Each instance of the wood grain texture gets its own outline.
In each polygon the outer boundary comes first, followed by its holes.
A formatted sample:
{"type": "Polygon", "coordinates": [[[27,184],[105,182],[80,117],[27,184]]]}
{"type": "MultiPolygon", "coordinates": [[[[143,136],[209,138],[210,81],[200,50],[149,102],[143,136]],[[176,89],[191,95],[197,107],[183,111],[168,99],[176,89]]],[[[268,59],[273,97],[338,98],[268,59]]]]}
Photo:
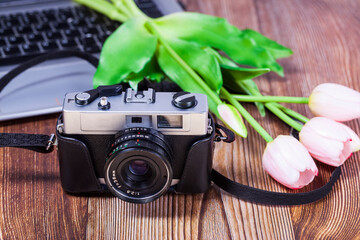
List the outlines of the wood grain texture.
{"type": "MultiPolygon", "coordinates": [[[[167,194],[153,202],[142,205],[127,203],[111,196],[74,196],[66,194],[61,188],[59,176],[59,168],[56,153],[46,155],[18,149],[0,148],[0,239],[195,239],[360,239],[360,172],[359,153],[353,155],[344,165],[342,175],[331,194],[317,203],[293,207],[277,207],[253,204],[242,201],[214,187],[204,194],[185,195],[167,194]]],[[[360,31],[360,2],[356,0],[304,0],[300,1],[286,0],[185,0],[189,11],[196,11],[227,18],[230,22],[240,28],[252,28],[293,49],[295,54],[289,58],[279,60],[285,70],[285,79],[271,73],[256,79],[263,94],[298,96],[308,96],[313,88],[320,83],[329,82],[341,83],[360,91],[360,31]]],[[[285,192],[294,192],[279,185],[262,170],[261,157],[266,144],[259,135],[249,127],[249,137],[245,139],[238,138],[234,144],[217,144],[215,154],[214,167],[223,174],[241,183],[264,189],[285,192]]],[[[54,131],[56,115],[0,123],[0,132],[16,132],[49,134],[54,131]]],[[[250,104],[244,105],[273,136],[289,133],[289,128],[269,113],[266,118],[261,118],[256,109],[250,104]]],[[[317,188],[327,182],[333,168],[317,163],[320,173],[313,183],[300,191],[306,191],[317,188]]],[[[290,104],[288,106],[308,116],[312,115],[306,106],[290,104]]],[[[360,120],[354,120],[347,124],[360,134],[360,120]]]]}

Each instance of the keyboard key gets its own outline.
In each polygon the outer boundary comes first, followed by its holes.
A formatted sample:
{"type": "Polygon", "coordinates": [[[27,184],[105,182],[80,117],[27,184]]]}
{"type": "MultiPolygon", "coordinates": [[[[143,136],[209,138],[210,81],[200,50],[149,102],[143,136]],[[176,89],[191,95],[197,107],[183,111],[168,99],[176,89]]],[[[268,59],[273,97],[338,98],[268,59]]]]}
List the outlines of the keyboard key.
{"type": "Polygon", "coordinates": [[[33,31],[31,27],[29,26],[18,26],[16,29],[19,34],[23,34],[30,33],[33,31]]]}
{"type": "Polygon", "coordinates": [[[25,25],[26,24],[33,24],[37,25],[38,23],[38,19],[36,14],[32,12],[27,12],[24,17],[23,20],[25,25]]]}
{"type": "Polygon", "coordinates": [[[90,53],[96,53],[100,52],[100,48],[96,45],[85,45],[84,47],[84,51],[90,53]]]}
{"type": "Polygon", "coordinates": [[[8,40],[11,45],[13,45],[23,43],[25,42],[25,39],[21,36],[11,36],[7,38],[9,39],[8,40]]]}
{"type": "Polygon", "coordinates": [[[29,42],[39,42],[44,40],[43,36],[41,36],[43,35],[39,33],[37,34],[31,33],[27,35],[27,40],[28,38],[29,42]]]}
{"type": "Polygon", "coordinates": [[[71,8],[63,8],[65,9],[60,9],[58,10],[58,14],[59,16],[63,16],[67,18],[71,18],[75,16],[73,14],[71,8]]]}
{"type": "Polygon", "coordinates": [[[41,24],[36,26],[36,30],[39,32],[42,32],[51,30],[51,29],[50,25],[45,23],[46,24],[41,24]]]}
{"type": "Polygon", "coordinates": [[[117,29],[117,27],[113,25],[108,25],[105,27],[104,28],[105,31],[104,32],[106,31],[113,32],[117,29]]]}
{"type": "Polygon", "coordinates": [[[51,23],[55,30],[56,29],[68,29],[70,27],[68,23],[66,21],[62,21],[60,22],[53,22],[51,23]]]}
{"type": "Polygon", "coordinates": [[[49,40],[61,39],[62,37],[61,33],[59,32],[47,32],[46,35],[49,40]]]}
{"type": "Polygon", "coordinates": [[[12,14],[10,15],[6,18],[4,22],[6,26],[10,27],[19,25],[20,23],[20,15],[17,14],[15,15],[12,14]]]}
{"type": "Polygon", "coordinates": [[[5,40],[4,39],[0,39],[0,47],[3,46],[7,45],[6,44],[5,40]]]}
{"type": "Polygon", "coordinates": [[[56,42],[57,41],[43,41],[45,42],[41,42],[41,45],[45,52],[46,51],[55,50],[59,48],[56,42]]]}
{"type": "Polygon", "coordinates": [[[66,29],[64,32],[67,37],[73,38],[81,36],[81,34],[79,30],[75,29],[66,29]]]}
{"type": "Polygon", "coordinates": [[[77,44],[75,40],[73,39],[63,39],[59,41],[61,42],[60,43],[62,47],[67,49],[68,48],[76,48],[77,46],[77,44]]]}
{"type": "Polygon", "coordinates": [[[56,21],[56,11],[52,9],[50,10],[46,10],[42,11],[40,15],[39,14],[40,21],[44,22],[55,21],[56,21]]]}
{"type": "Polygon", "coordinates": [[[96,16],[92,16],[88,18],[89,23],[93,25],[104,23],[104,22],[103,18],[96,16]]]}
{"type": "Polygon", "coordinates": [[[102,45],[105,41],[105,40],[110,36],[105,34],[98,37],[98,38],[102,45]]]}
{"type": "Polygon", "coordinates": [[[58,12],[54,9],[45,9],[47,10],[43,10],[42,13],[44,15],[48,17],[53,16],[55,16],[57,13],[58,12]]]}
{"type": "Polygon", "coordinates": [[[85,20],[83,19],[76,19],[70,23],[72,24],[72,25],[76,27],[87,26],[87,24],[85,20]]]}
{"type": "Polygon", "coordinates": [[[96,42],[92,35],[88,35],[84,37],[81,41],[83,45],[92,45],[96,44],[96,42]]]}
{"type": "Polygon", "coordinates": [[[14,46],[10,47],[7,47],[3,48],[4,53],[7,55],[16,55],[20,54],[20,48],[19,50],[18,46],[14,46]]]}
{"type": "Polygon", "coordinates": [[[7,36],[14,35],[14,33],[12,29],[13,28],[0,28],[0,36],[7,36]]]}
{"type": "Polygon", "coordinates": [[[40,50],[37,44],[24,44],[22,47],[25,53],[29,53],[40,52],[40,50]]]}
{"type": "Polygon", "coordinates": [[[83,27],[82,30],[84,34],[84,35],[93,34],[99,34],[99,32],[96,27],[83,27]]]}

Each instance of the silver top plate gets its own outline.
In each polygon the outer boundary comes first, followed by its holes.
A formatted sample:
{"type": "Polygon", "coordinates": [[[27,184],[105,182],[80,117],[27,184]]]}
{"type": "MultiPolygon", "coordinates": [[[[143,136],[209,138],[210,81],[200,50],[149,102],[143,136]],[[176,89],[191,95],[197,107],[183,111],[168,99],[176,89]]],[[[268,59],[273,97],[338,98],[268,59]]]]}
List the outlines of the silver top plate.
{"type": "Polygon", "coordinates": [[[152,102],[148,101],[138,102],[134,101],[128,102],[125,92],[118,96],[108,97],[107,102],[110,102],[110,108],[102,111],[99,107],[100,97],[89,104],[83,106],[75,103],[75,97],[77,93],[70,93],[66,95],[63,108],[63,131],[67,134],[115,134],[121,130],[132,127],[149,127],[159,131],[166,135],[206,135],[208,124],[208,105],[206,95],[200,94],[194,94],[196,98],[197,102],[193,108],[183,109],[177,107],[172,104],[172,98],[175,93],[163,92],[155,93],[155,100],[152,102]]]}

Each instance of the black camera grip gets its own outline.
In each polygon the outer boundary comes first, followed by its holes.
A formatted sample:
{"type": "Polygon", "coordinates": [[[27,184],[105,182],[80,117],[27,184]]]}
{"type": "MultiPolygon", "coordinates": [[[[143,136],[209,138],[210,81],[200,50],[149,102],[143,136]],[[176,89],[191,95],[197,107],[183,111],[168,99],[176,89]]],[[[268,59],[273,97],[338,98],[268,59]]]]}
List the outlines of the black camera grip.
{"type": "Polygon", "coordinates": [[[65,137],[57,132],[58,148],[58,155],[60,167],[60,177],[63,189],[67,192],[72,193],[104,192],[105,191],[101,186],[96,176],[94,168],[89,151],[85,144],[77,139],[65,137]]]}

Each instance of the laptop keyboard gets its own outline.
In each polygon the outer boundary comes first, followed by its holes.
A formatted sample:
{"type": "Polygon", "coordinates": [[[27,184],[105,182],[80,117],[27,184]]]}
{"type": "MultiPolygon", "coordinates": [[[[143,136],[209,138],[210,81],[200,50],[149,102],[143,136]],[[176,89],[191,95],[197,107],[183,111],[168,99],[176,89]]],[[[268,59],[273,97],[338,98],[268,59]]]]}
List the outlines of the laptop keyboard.
{"type": "MultiPolygon", "coordinates": [[[[17,64],[42,54],[56,50],[78,50],[91,53],[99,53],[102,45],[107,37],[121,24],[110,20],[108,18],[94,11],[82,6],[75,6],[65,8],[49,9],[41,11],[25,12],[16,14],[4,15],[0,15],[0,66],[17,64]]],[[[150,17],[157,17],[162,16],[161,12],[157,9],[155,4],[150,0],[138,0],[136,2],[141,10],[150,17]]]]}

